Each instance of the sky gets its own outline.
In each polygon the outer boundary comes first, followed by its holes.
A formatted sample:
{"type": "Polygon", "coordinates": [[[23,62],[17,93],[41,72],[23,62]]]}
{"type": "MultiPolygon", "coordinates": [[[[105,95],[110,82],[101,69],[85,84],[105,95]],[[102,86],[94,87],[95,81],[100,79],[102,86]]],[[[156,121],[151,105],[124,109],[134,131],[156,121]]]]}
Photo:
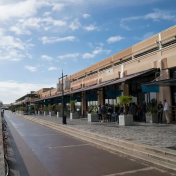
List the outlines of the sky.
{"type": "Polygon", "coordinates": [[[59,77],[61,77],[62,69],[66,75],[70,75],[112,55],[137,43],[176,24],[176,0],[146,0],[148,1],[135,0],[62,0],[0,0],[0,99],[5,104],[15,102],[15,100],[32,91],[36,91],[45,87],[55,87],[59,77]]]}

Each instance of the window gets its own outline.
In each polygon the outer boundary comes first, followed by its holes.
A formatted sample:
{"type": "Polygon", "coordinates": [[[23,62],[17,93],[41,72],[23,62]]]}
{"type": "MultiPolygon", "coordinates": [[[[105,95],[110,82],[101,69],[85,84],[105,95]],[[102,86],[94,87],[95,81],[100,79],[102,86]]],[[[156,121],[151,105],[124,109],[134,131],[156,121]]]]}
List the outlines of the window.
{"type": "Polygon", "coordinates": [[[86,77],[86,74],[85,76],[79,77],[78,80],[82,79],[86,77]]]}
{"type": "Polygon", "coordinates": [[[152,49],[151,49],[139,54],[135,55],[134,58],[137,58],[148,54],[158,50],[160,48],[156,47],[152,49]]]}
{"type": "Polygon", "coordinates": [[[162,45],[163,48],[171,45],[176,43],[176,40],[174,40],[167,43],[163,44],[162,45]]]}
{"type": "Polygon", "coordinates": [[[123,60],[114,64],[114,66],[120,65],[127,62],[132,60],[132,58],[127,58],[129,59],[123,60]]]}
{"type": "Polygon", "coordinates": [[[112,66],[108,66],[108,67],[103,68],[99,70],[100,72],[108,69],[112,68],[112,66]]]}
{"type": "Polygon", "coordinates": [[[89,76],[93,75],[97,73],[97,71],[93,72],[90,73],[86,75],[89,76]]]}

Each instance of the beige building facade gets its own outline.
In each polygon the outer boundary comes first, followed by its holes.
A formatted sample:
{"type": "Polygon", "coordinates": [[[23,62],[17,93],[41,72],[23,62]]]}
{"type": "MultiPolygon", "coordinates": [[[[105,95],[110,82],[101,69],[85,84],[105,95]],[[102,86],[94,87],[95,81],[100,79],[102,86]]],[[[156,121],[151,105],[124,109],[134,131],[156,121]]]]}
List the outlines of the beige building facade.
{"type": "MultiPolygon", "coordinates": [[[[72,97],[72,99],[79,99],[80,113],[83,115],[85,115],[86,110],[89,105],[94,104],[100,105],[107,103],[112,105],[118,102],[117,97],[114,97],[113,92],[120,93],[120,95],[131,95],[134,97],[134,101],[141,104],[144,101],[148,102],[152,99],[156,99],[158,103],[158,101],[162,101],[166,99],[171,107],[171,111],[170,114],[172,119],[175,119],[176,93],[176,86],[173,81],[176,77],[176,26],[174,26],[126,49],[95,64],[69,76],[67,79],[70,80],[70,89],[64,90],[64,98],[68,99],[68,98],[72,97]],[[147,86],[159,86],[159,92],[142,92],[142,85],[147,86]],[[170,82],[164,83],[165,80],[171,81],[170,82]],[[150,85],[151,82],[154,85],[150,85]]],[[[39,93],[39,99],[32,102],[41,102],[48,101],[60,100],[61,96],[61,91],[57,91],[56,89],[52,89],[44,92],[39,93]]]]}

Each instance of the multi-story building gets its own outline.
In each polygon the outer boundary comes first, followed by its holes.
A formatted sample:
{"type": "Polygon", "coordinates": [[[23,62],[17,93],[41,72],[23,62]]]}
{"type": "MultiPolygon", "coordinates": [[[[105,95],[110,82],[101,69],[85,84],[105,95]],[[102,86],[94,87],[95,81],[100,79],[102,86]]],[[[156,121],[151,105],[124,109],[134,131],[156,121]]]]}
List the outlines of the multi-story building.
{"type": "MultiPolygon", "coordinates": [[[[84,115],[88,106],[88,105],[103,104],[107,103],[112,105],[118,102],[117,96],[122,95],[132,95],[135,102],[140,104],[144,101],[148,102],[152,99],[156,99],[158,101],[162,101],[166,99],[171,107],[171,118],[175,119],[176,94],[176,87],[175,83],[176,77],[176,26],[174,26],[153,36],[124,50],[101,61],[67,77],[70,81],[71,85],[69,90],[64,90],[64,102],[66,103],[70,101],[70,96],[72,100],[77,99],[81,108],[81,114],[84,115]]],[[[45,92],[41,94],[40,98],[34,102],[44,102],[49,101],[50,103],[54,102],[60,103],[61,92],[54,89],[45,92]]]]}

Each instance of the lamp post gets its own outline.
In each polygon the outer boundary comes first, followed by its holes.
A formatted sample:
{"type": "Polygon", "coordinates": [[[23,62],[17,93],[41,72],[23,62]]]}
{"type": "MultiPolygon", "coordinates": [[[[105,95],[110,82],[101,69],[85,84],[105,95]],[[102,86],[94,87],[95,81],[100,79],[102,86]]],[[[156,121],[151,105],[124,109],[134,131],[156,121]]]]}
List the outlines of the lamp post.
{"type": "Polygon", "coordinates": [[[63,78],[66,77],[67,77],[67,75],[63,75],[63,69],[62,71],[62,77],[59,78],[59,80],[62,79],[62,85],[61,83],[62,87],[62,122],[63,124],[67,124],[66,121],[66,116],[64,116],[64,89],[63,84],[64,86],[63,82],[63,78]]]}
{"type": "Polygon", "coordinates": [[[26,109],[28,114],[28,107],[29,97],[26,97],[25,99],[26,105],[26,109]]]}

